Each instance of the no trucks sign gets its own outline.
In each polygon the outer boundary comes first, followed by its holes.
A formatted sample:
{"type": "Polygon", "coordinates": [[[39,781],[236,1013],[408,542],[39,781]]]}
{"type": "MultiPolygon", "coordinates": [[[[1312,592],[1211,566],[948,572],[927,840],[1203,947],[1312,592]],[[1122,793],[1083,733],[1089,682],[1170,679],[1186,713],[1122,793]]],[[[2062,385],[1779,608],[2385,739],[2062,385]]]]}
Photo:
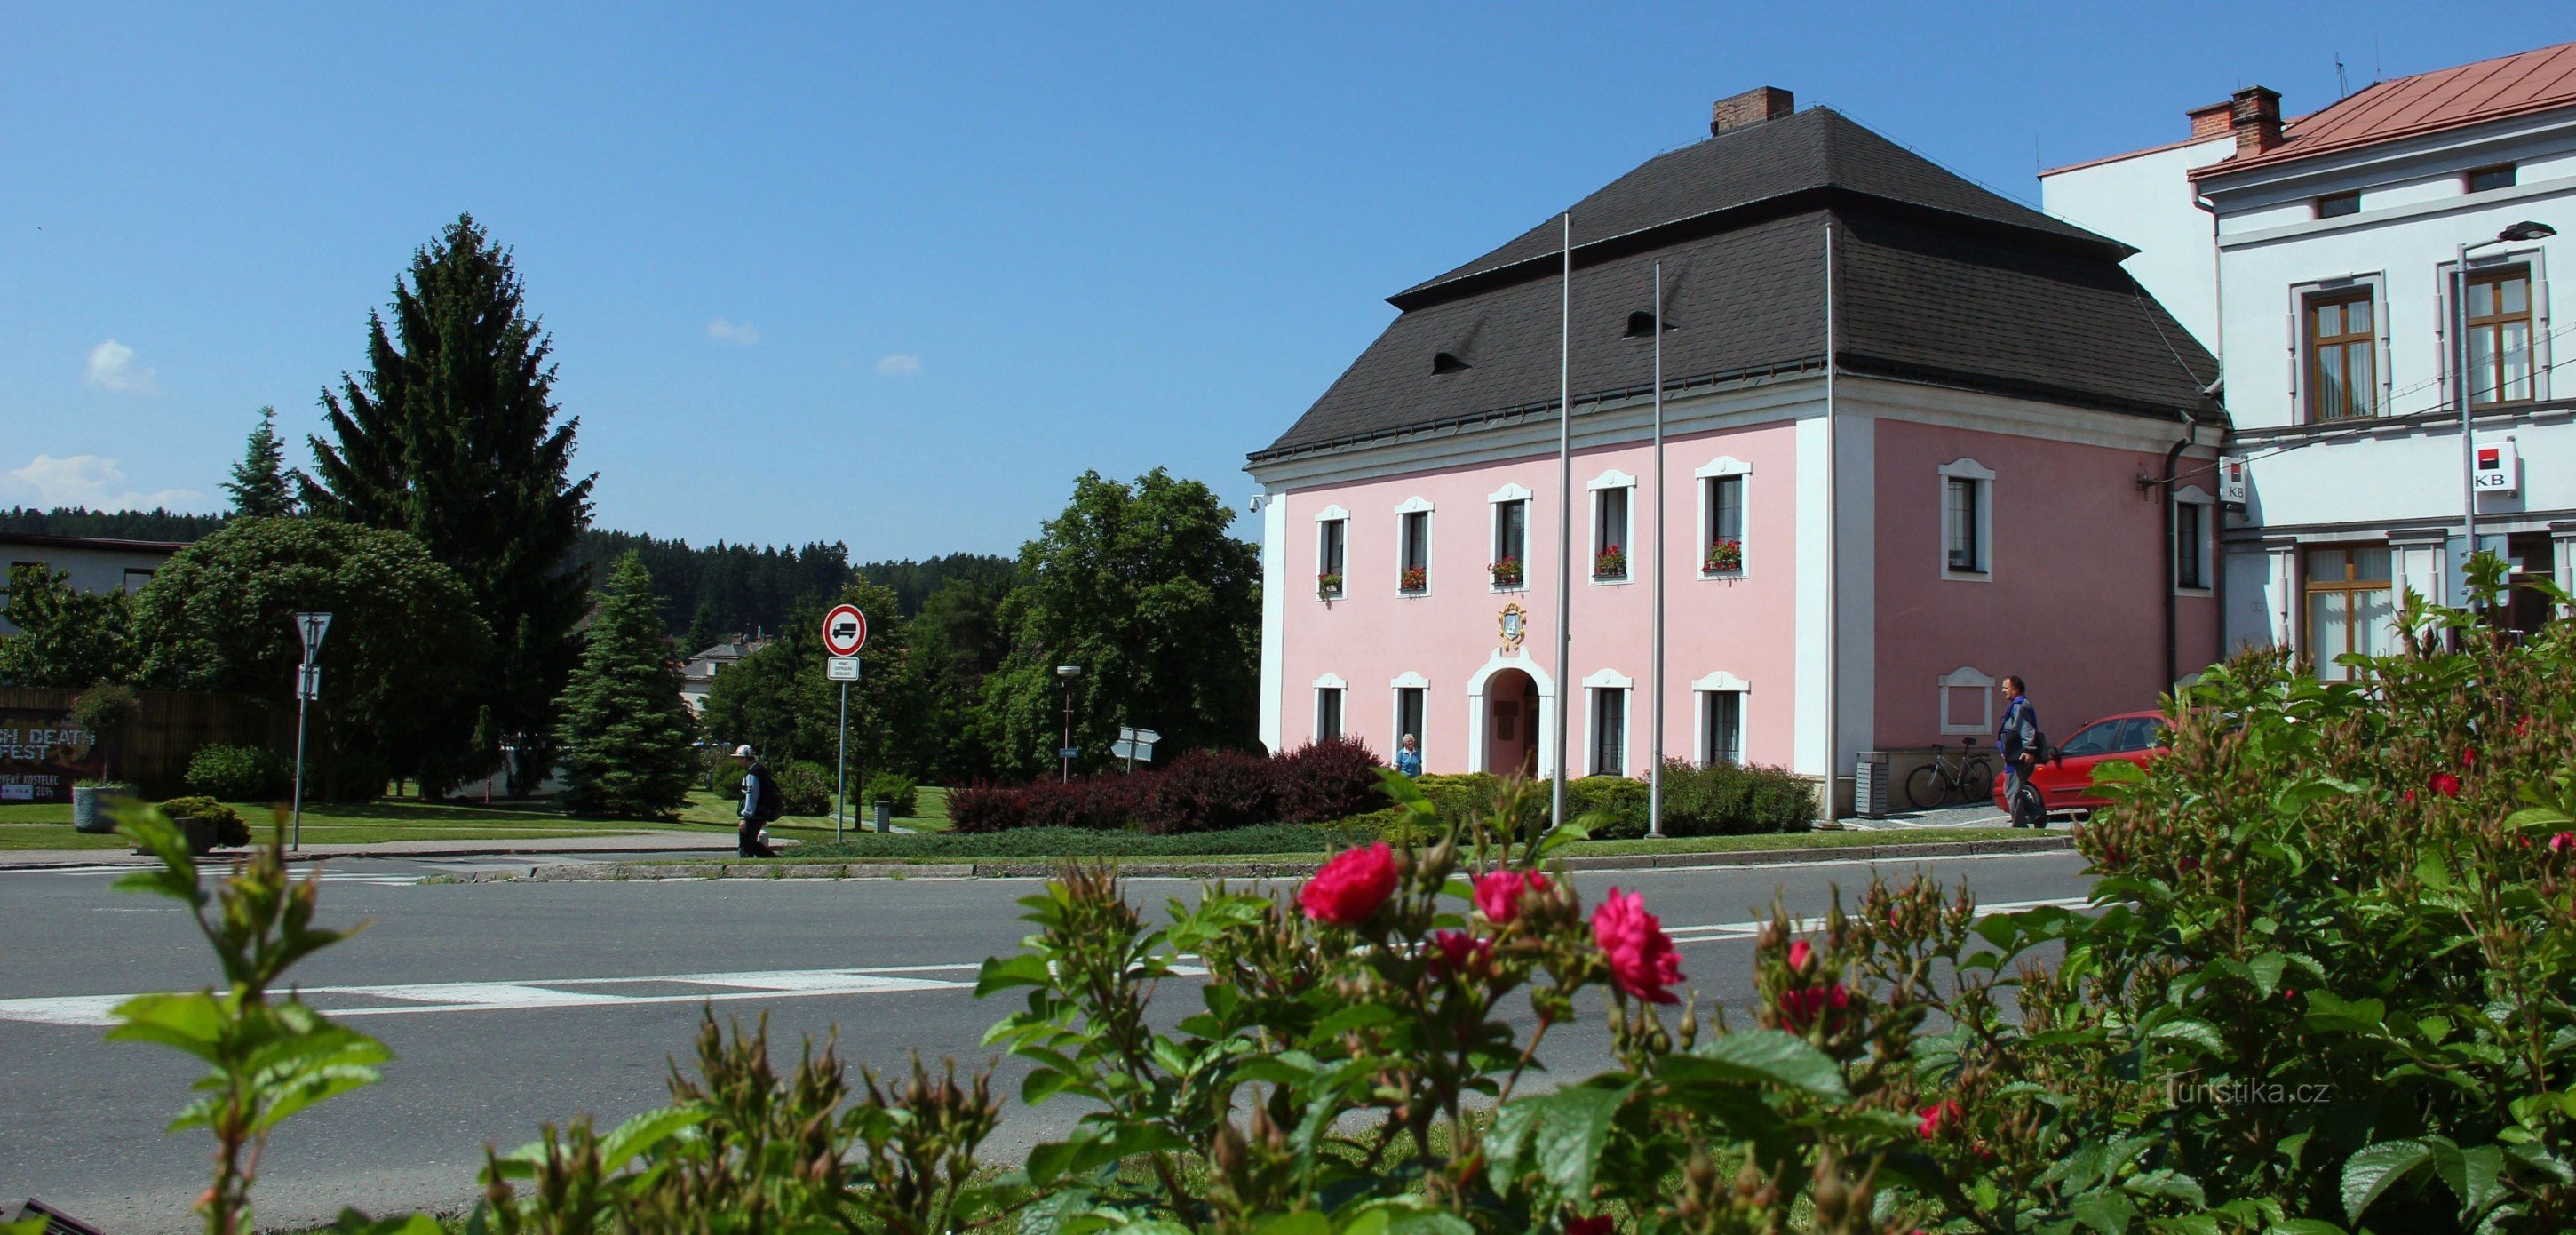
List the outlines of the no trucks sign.
{"type": "Polygon", "coordinates": [[[867,623],[863,614],[854,605],[842,604],[836,606],[826,614],[822,629],[824,646],[832,657],[852,657],[858,654],[866,641],[867,623]]]}

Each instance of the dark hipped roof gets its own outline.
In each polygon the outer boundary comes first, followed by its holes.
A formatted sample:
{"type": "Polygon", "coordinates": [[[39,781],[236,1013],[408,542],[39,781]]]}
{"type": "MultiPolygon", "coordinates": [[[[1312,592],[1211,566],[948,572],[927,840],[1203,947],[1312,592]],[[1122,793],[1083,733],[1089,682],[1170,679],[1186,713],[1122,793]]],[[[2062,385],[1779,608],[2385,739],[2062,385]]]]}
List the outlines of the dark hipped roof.
{"type": "MultiPolygon", "coordinates": [[[[2216,377],[2216,362],[2118,266],[2129,248],[2027,209],[1944,171],[1828,109],[1814,108],[1663,154],[1577,205],[1571,372],[1576,404],[1644,393],[1651,380],[1648,340],[1626,335],[1630,313],[1648,308],[1652,263],[1665,263],[1667,388],[1821,367],[1824,355],[1824,230],[1835,226],[1837,350],[1843,371],[1982,389],[2159,418],[2202,414],[2201,386],[2216,377]]],[[[1406,431],[1472,423],[1556,406],[1559,323],[1558,224],[1553,220],[1475,261],[1390,298],[1405,312],[1259,460],[1406,431]],[[1432,357],[1446,351],[1467,368],[1435,375],[1432,357]]]]}

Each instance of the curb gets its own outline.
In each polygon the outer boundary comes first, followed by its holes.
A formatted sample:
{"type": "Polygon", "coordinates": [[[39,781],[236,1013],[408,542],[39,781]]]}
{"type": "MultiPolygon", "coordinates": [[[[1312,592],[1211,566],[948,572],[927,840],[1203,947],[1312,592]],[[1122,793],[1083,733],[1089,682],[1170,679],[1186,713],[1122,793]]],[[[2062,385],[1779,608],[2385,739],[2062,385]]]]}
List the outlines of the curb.
{"type": "MultiPolygon", "coordinates": [[[[386,860],[468,857],[615,857],[651,852],[686,852],[696,846],[674,845],[643,849],[632,847],[565,849],[561,848],[543,849],[501,846],[455,850],[413,851],[290,852],[285,856],[289,864],[330,860],[386,860]]],[[[131,866],[139,869],[153,866],[149,860],[121,848],[97,850],[97,858],[33,862],[14,862],[0,856],[0,871],[72,870],[131,866]]],[[[223,851],[199,857],[202,865],[245,855],[248,849],[223,851]]],[[[735,847],[730,843],[706,846],[710,851],[729,852],[735,847]]]]}
{"type": "MultiPolygon", "coordinates": [[[[603,863],[532,868],[527,874],[485,872],[456,876],[456,882],[583,881],[970,878],[1024,878],[1053,876],[1060,862],[1046,859],[1004,859],[953,863],[831,862],[764,864],[726,863],[603,863]]],[[[1713,869],[1833,861],[1897,861],[1930,858],[2072,851],[2073,837],[2058,835],[1979,841],[1939,841],[1725,852],[1581,856],[1564,860],[1570,872],[1713,869]]],[[[1278,878],[1310,875],[1318,865],[1313,860],[1216,862],[1148,861],[1114,863],[1126,877],[1278,878]]]]}

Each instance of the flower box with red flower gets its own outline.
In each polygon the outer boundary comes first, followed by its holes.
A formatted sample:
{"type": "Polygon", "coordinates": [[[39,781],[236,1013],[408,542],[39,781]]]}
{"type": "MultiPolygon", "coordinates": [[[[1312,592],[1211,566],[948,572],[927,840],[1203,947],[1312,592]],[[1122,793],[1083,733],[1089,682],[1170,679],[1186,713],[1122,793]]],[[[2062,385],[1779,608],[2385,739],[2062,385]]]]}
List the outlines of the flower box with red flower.
{"type": "Polygon", "coordinates": [[[1733,539],[1721,539],[1711,545],[1704,556],[1703,574],[1727,574],[1740,573],[1743,568],[1743,553],[1740,541],[1733,539]]]}
{"type": "Polygon", "coordinates": [[[1338,598],[1344,594],[1344,575],[1340,572],[1324,572],[1317,575],[1317,590],[1319,598],[1326,599],[1338,598]]]}
{"type": "Polygon", "coordinates": [[[1524,566],[1520,557],[1514,555],[1505,557],[1490,564],[1489,569],[1493,585],[1497,587],[1514,588],[1522,586],[1524,579],[1524,566]]]}
{"type": "Polygon", "coordinates": [[[1408,593],[1420,593],[1427,590],[1427,567],[1416,566],[1404,568],[1400,574],[1400,591],[1408,593]]]}
{"type": "Polygon", "coordinates": [[[1625,579],[1628,575],[1628,563],[1623,549],[1615,544],[1603,548],[1596,554],[1593,572],[1594,579],[1625,579]]]}

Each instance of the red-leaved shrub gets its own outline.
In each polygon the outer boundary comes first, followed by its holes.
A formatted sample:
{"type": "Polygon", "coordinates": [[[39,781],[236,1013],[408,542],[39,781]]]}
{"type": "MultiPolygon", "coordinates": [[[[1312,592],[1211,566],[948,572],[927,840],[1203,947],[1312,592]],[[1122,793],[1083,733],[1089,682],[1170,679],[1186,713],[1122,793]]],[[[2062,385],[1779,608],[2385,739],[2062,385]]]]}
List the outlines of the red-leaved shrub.
{"type": "Polygon", "coordinates": [[[1381,763],[1362,741],[1345,737],[1309,744],[1268,761],[1278,821],[1288,823],[1330,822],[1378,810],[1389,805],[1378,773],[1381,763]]]}
{"type": "Polygon", "coordinates": [[[954,832],[985,833],[1033,827],[1063,827],[1102,830],[1124,829],[1135,818],[1151,775],[1089,777],[1068,783],[1046,779],[1019,786],[979,785],[951,791],[948,812],[954,832]]]}
{"type": "Polygon", "coordinates": [[[1147,832],[1159,835],[1229,829],[1273,821],[1277,817],[1270,758],[1234,751],[1200,750],[1183,755],[1154,777],[1144,796],[1137,816],[1147,832]]]}

